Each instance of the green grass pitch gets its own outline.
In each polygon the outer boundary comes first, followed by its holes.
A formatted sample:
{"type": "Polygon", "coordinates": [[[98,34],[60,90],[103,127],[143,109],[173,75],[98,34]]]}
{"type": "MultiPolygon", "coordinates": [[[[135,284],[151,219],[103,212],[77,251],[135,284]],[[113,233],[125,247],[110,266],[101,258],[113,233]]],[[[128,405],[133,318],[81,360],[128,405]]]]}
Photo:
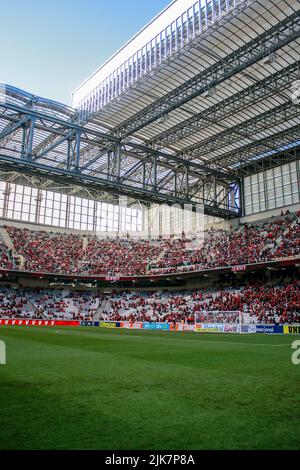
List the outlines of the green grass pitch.
{"type": "Polygon", "coordinates": [[[300,367],[291,363],[291,344],[296,336],[177,333],[86,328],[0,327],[0,339],[5,341],[7,349],[7,364],[0,367],[0,449],[85,449],[118,450],[271,449],[300,449],[300,367]]]}

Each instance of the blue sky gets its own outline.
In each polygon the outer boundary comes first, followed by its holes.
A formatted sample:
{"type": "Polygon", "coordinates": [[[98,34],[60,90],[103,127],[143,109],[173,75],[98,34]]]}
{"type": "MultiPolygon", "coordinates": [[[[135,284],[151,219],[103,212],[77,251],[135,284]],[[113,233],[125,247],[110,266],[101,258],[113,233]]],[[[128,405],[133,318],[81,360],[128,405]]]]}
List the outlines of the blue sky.
{"type": "Polygon", "coordinates": [[[102,64],[117,50],[168,4],[172,0],[3,0],[0,7],[1,23],[0,32],[1,55],[0,68],[0,80],[35,94],[71,105],[71,93],[79,85],[97,68],[102,64]]]}

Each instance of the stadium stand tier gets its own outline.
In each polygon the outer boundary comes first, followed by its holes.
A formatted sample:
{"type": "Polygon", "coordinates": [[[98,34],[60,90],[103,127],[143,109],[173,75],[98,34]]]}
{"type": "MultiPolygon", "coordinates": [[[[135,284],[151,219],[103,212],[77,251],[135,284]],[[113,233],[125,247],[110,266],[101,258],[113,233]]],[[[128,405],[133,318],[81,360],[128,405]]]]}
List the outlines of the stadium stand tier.
{"type": "MultiPolygon", "coordinates": [[[[4,226],[14,246],[14,253],[22,256],[25,260],[24,271],[73,275],[97,275],[140,276],[181,272],[188,272],[221,267],[252,264],[293,257],[300,255],[300,224],[299,213],[275,217],[261,223],[243,224],[232,230],[206,230],[202,238],[166,238],[147,240],[121,239],[100,239],[95,236],[88,236],[84,247],[83,236],[72,234],[60,234],[11,226],[4,226]]],[[[9,255],[9,250],[4,245],[0,245],[0,261],[2,269],[12,269],[12,261],[9,255]]]]}
{"type": "Polygon", "coordinates": [[[0,318],[44,319],[67,320],[91,320],[95,314],[102,300],[101,295],[89,293],[64,290],[30,289],[20,289],[0,288],[0,318]]]}
{"type": "Polygon", "coordinates": [[[197,289],[181,291],[119,292],[104,295],[93,292],[79,292],[66,290],[30,289],[13,290],[8,288],[0,288],[0,318],[5,319],[13,318],[32,319],[93,320],[97,316],[97,320],[114,321],[177,322],[194,323],[196,314],[199,321],[216,323],[229,322],[233,323],[239,321],[239,314],[242,313],[242,321],[248,324],[255,323],[277,324],[300,323],[300,284],[297,280],[283,284],[267,285],[257,282],[252,282],[238,288],[234,287],[221,289],[197,289]]]}

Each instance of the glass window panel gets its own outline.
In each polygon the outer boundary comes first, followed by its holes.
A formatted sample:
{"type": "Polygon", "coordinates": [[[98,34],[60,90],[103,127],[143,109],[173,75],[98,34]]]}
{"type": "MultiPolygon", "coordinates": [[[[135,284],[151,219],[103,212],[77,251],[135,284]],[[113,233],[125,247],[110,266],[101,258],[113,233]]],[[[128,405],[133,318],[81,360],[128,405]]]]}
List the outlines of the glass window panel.
{"type": "Polygon", "coordinates": [[[274,176],[277,177],[280,175],[281,175],[281,167],[275,167],[274,170],[274,176]]]}
{"type": "Polygon", "coordinates": [[[259,204],[260,206],[260,211],[262,211],[266,210],[266,204],[264,200],[260,200],[259,204]]]}
{"type": "Polygon", "coordinates": [[[291,176],[291,182],[297,182],[297,173],[296,172],[292,172],[290,176],[291,176]]]}
{"type": "Polygon", "coordinates": [[[288,164],[284,165],[282,167],[282,175],[285,175],[290,173],[290,165],[288,164]]]}
{"type": "Polygon", "coordinates": [[[285,195],[284,200],[284,204],[287,205],[292,204],[293,202],[292,196],[291,194],[289,195],[285,195]]]}
{"type": "Polygon", "coordinates": [[[285,195],[290,194],[291,194],[292,190],[291,185],[287,185],[283,187],[283,192],[285,195]]]}
{"type": "Polygon", "coordinates": [[[24,194],[27,195],[31,195],[31,188],[30,187],[26,187],[25,185],[24,190],[24,194]]]}
{"type": "Polygon", "coordinates": [[[275,199],[269,199],[268,204],[269,209],[271,209],[275,208],[275,199]]]}
{"type": "Polygon", "coordinates": [[[282,185],[282,178],[275,178],[274,181],[274,185],[276,188],[282,185]]]}
{"type": "Polygon", "coordinates": [[[289,184],[290,182],[290,174],[286,174],[288,175],[283,175],[283,176],[282,180],[283,184],[289,184]]]}
{"type": "Polygon", "coordinates": [[[23,219],[21,220],[28,221],[29,221],[29,214],[28,213],[24,213],[23,211],[21,218],[23,219]]]}

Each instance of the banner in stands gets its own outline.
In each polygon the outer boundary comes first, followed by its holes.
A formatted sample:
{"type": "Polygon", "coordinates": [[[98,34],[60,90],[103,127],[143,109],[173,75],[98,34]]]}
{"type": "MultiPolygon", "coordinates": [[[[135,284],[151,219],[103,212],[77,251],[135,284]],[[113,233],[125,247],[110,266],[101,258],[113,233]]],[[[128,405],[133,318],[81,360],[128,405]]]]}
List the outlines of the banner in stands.
{"type": "Polygon", "coordinates": [[[120,276],[106,276],[105,279],[107,281],[119,281],[121,279],[120,276]]]}
{"type": "Polygon", "coordinates": [[[223,332],[225,333],[229,332],[230,333],[239,333],[240,331],[240,325],[238,324],[224,324],[223,327],[223,332]]]}
{"type": "Polygon", "coordinates": [[[134,329],[142,329],[143,327],[143,323],[141,322],[133,322],[128,321],[124,322],[121,322],[120,325],[121,328],[134,329]]]}
{"type": "Polygon", "coordinates": [[[81,326],[93,326],[93,321],[81,321],[81,326]]]}
{"type": "Polygon", "coordinates": [[[156,328],[154,329],[159,330],[170,330],[170,324],[168,323],[156,323],[156,328]]]}
{"type": "Polygon", "coordinates": [[[205,333],[209,332],[224,333],[238,333],[239,331],[239,325],[237,324],[211,324],[197,323],[195,329],[196,332],[205,333]]]}
{"type": "Polygon", "coordinates": [[[152,322],[154,323],[148,322],[143,322],[143,329],[156,330],[170,330],[170,324],[166,323],[152,322]]]}
{"type": "Polygon", "coordinates": [[[193,324],[177,323],[176,324],[176,331],[195,331],[195,325],[193,324]]]}
{"type": "Polygon", "coordinates": [[[143,329],[155,330],[155,325],[156,325],[155,323],[147,322],[143,322],[143,329]]]}
{"type": "Polygon", "coordinates": [[[283,332],[283,326],[279,325],[256,325],[256,333],[260,333],[275,334],[282,334],[283,332]]]}
{"type": "Polygon", "coordinates": [[[232,272],[238,272],[243,271],[247,269],[247,266],[245,265],[236,265],[238,266],[234,266],[231,268],[232,272]]]}
{"type": "Polygon", "coordinates": [[[256,333],[256,325],[252,324],[248,325],[244,324],[242,324],[242,328],[241,329],[242,333],[256,333]]]}
{"type": "Polygon", "coordinates": [[[100,327],[105,328],[115,328],[120,327],[120,322],[107,322],[101,321],[99,325],[100,327]]]}
{"type": "Polygon", "coordinates": [[[283,333],[286,334],[300,334],[300,325],[284,325],[283,329],[283,333]]]}
{"type": "Polygon", "coordinates": [[[80,325],[80,321],[74,320],[70,321],[58,320],[41,320],[19,319],[0,319],[0,325],[8,326],[6,325],[15,326],[78,326],[80,325]]]}

